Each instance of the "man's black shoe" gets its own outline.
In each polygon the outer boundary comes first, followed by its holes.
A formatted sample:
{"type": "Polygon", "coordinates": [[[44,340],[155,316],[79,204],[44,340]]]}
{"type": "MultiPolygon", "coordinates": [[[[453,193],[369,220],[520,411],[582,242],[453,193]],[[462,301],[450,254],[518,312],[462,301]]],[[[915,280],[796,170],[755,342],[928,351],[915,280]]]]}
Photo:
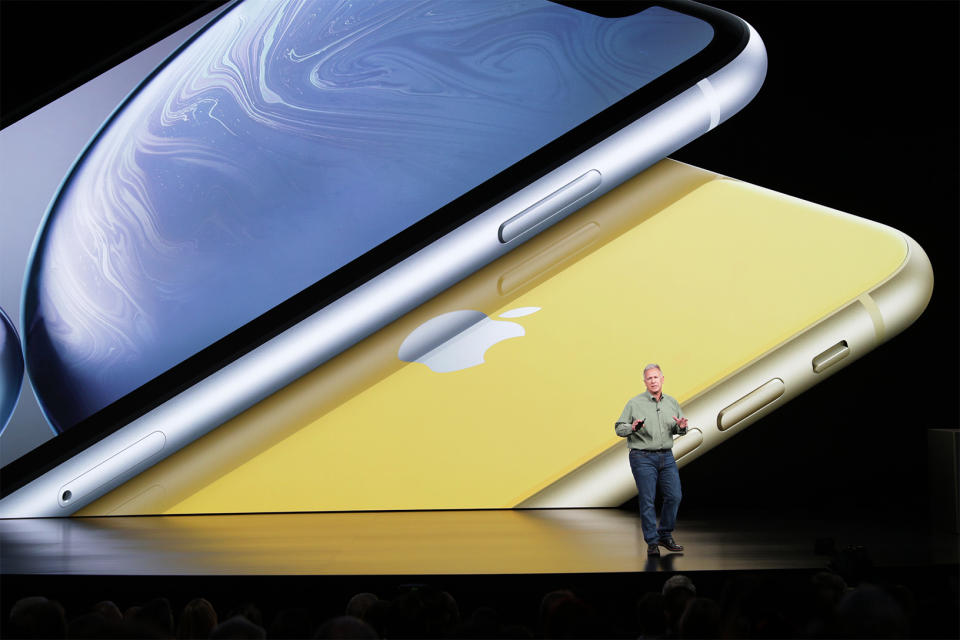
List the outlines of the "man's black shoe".
{"type": "Polygon", "coordinates": [[[648,556],[659,556],[660,552],[658,544],[648,544],[648,550],[647,552],[648,556]]]}
{"type": "Polygon", "coordinates": [[[678,552],[683,551],[684,547],[678,544],[673,540],[672,536],[667,536],[660,539],[659,544],[664,547],[668,550],[672,552],[678,552]]]}

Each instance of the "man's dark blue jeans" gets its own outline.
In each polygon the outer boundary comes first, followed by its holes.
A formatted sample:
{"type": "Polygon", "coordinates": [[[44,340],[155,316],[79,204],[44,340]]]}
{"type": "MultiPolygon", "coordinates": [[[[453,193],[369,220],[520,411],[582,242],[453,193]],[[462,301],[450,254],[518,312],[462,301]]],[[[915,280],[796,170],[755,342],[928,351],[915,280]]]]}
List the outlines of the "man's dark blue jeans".
{"type": "Polygon", "coordinates": [[[682,495],[678,470],[672,451],[649,451],[630,449],[629,458],[631,469],[638,489],[641,523],[645,541],[649,544],[657,544],[662,537],[671,536],[674,529],[679,505],[682,495]],[[654,501],[658,488],[663,499],[658,528],[654,501]]]}

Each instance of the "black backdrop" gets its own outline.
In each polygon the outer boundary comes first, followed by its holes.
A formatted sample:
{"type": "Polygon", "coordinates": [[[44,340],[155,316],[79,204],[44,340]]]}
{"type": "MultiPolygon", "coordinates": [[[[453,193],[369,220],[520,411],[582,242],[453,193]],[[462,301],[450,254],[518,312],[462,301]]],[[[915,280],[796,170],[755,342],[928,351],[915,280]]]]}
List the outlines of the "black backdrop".
{"type": "Polygon", "coordinates": [[[949,2],[919,3],[879,2],[726,2],[715,4],[748,20],[764,38],[770,60],[767,79],[757,98],[728,123],[673,156],[677,159],[893,226],[913,237],[928,252],[935,274],[934,296],[923,316],[906,331],[773,414],[690,467],[685,474],[688,503],[819,507],[833,510],[907,508],[907,518],[923,515],[927,484],[925,435],[929,427],[958,427],[958,215],[958,3],[949,2]]]}
{"type": "MultiPolygon", "coordinates": [[[[713,2],[749,21],[765,39],[770,64],[766,82],[758,97],[732,120],[672,156],[678,160],[894,226],[908,233],[927,250],[937,279],[931,305],[911,328],[684,470],[685,510],[720,508],[807,509],[826,513],[857,508],[872,513],[924,517],[927,481],[925,437],[928,427],[960,427],[958,395],[958,208],[958,31],[960,4],[953,2],[713,2]]],[[[196,16],[197,2],[26,2],[0,1],[0,114],[7,125],[196,16]]]]}

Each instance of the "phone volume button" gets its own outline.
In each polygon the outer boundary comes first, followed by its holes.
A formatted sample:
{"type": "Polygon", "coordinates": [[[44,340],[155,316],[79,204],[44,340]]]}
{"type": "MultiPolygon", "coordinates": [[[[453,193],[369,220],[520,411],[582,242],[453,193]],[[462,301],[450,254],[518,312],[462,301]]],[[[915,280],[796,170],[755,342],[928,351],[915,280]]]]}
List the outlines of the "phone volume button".
{"type": "Polygon", "coordinates": [[[498,232],[500,243],[508,243],[526,232],[548,220],[566,209],[598,188],[602,182],[602,177],[599,171],[594,169],[580,176],[563,187],[557,190],[508,220],[501,225],[498,232]]]}
{"type": "Polygon", "coordinates": [[[718,428],[722,431],[730,428],[749,416],[770,404],[782,396],[785,391],[784,381],[778,377],[770,380],[725,408],[719,412],[717,420],[718,428]]]}

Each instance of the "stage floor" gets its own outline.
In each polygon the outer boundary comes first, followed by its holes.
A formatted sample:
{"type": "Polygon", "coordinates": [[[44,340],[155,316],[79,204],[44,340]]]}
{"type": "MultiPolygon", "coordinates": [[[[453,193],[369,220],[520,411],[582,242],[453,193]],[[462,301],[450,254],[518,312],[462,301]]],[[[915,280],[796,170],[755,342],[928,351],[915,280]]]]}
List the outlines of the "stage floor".
{"type": "Polygon", "coordinates": [[[218,515],[0,520],[0,572],[9,575],[393,575],[574,574],[641,572],[745,571],[823,568],[830,558],[815,552],[815,541],[831,538],[838,548],[863,546],[876,566],[912,566],[957,565],[957,535],[908,532],[894,528],[889,520],[864,517],[818,519],[790,515],[727,512],[683,518],[674,536],[686,551],[648,559],[637,514],[619,509],[564,509],[560,510],[522,510],[218,515]]]}

